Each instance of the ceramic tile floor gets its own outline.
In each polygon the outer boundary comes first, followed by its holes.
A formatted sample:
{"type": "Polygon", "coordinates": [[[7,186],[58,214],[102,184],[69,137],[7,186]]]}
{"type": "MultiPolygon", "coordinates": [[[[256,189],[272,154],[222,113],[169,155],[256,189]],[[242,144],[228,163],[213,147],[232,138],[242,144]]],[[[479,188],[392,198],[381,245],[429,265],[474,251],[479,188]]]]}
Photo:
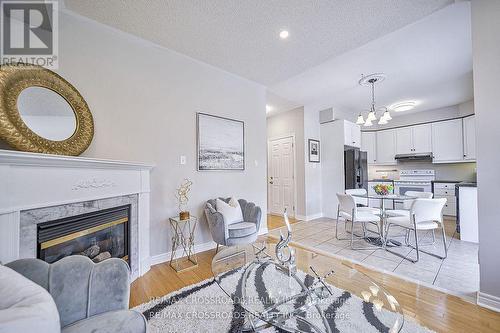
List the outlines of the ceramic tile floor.
{"type": "MultiPolygon", "coordinates": [[[[335,220],[323,218],[306,222],[299,222],[292,225],[293,235],[291,239],[295,242],[310,248],[314,248],[359,262],[380,270],[389,271],[401,276],[428,283],[468,299],[475,299],[479,284],[478,244],[460,241],[454,230],[455,220],[446,220],[446,242],[448,250],[448,257],[442,260],[421,252],[419,261],[414,263],[381,249],[350,250],[350,240],[339,240],[335,238],[335,220]]],[[[443,253],[441,231],[436,231],[436,241],[434,245],[421,245],[420,248],[430,252],[443,253]]],[[[415,258],[416,252],[411,248],[404,245],[390,249],[407,257],[415,258]]],[[[404,243],[403,229],[391,228],[390,238],[404,243]]],[[[430,232],[422,232],[419,236],[420,242],[429,244],[432,240],[430,232]]],[[[351,235],[345,233],[344,224],[339,222],[339,238],[344,238],[351,235]]],[[[355,247],[371,246],[362,240],[355,240],[355,247]]],[[[280,229],[284,232],[284,228],[279,228],[268,232],[272,235],[279,236],[280,229]]],[[[412,238],[409,243],[414,243],[412,238]]]]}

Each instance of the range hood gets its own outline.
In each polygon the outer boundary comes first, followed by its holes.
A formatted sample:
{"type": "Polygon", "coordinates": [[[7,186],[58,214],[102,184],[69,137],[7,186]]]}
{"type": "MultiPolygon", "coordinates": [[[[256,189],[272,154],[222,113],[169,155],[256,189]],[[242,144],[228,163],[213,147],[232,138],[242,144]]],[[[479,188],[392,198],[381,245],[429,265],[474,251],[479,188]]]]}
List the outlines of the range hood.
{"type": "Polygon", "coordinates": [[[395,159],[402,162],[407,161],[432,161],[433,157],[432,151],[427,153],[422,153],[402,154],[397,154],[395,155],[395,159]]]}

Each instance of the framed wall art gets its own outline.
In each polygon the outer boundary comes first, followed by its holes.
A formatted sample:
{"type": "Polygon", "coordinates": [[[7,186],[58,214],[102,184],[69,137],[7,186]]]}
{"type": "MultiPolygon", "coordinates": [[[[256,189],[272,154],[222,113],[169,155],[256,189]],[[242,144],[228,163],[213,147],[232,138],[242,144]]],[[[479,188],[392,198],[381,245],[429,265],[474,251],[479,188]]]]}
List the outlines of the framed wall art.
{"type": "Polygon", "coordinates": [[[320,162],[320,142],[319,140],[309,139],[308,142],[309,158],[309,162],[318,163],[320,162]]]}
{"type": "Polygon", "coordinates": [[[197,166],[199,171],[222,170],[245,170],[244,133],[244,122],[237,120],[201,113],[197,113],[197,166]]]}

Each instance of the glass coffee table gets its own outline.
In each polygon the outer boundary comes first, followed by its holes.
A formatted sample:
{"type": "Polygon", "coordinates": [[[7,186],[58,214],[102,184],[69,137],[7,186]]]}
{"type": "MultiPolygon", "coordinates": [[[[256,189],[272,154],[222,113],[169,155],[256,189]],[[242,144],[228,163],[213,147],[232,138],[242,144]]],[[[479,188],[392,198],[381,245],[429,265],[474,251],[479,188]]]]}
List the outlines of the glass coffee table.
{"type": "Polygon", "coordinates": [[[212,259],[212,270],[216,282],[231,299],[235,306],[233,317],[244,317],[243,331],[258,331],[268,327],[276,327],[287,332],[399,332],[403,325],[404,319],[400,305],[394,297],[364,274],[351,267],[349,263],[295,247],[297,269],[295,274],[290,274],[286,267],[281,265],[274,255],[275,244],[264,242],[248,245],[235,246],[223,249],[212,259]]]}

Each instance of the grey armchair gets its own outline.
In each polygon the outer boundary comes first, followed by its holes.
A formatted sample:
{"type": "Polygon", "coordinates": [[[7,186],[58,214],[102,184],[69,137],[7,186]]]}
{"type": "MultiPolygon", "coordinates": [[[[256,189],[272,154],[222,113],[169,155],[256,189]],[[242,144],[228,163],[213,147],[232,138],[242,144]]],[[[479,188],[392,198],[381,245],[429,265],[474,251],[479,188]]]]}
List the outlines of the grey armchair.
{"type": "Polygon", "coordinates": [[[59,313],[61,332],[66,333],[82,333],[86,332],[99,333],[142,333],[147,331],[147,326],[145,318],[141,313],[128,309],[130,289],[130,269],[125,261],[115,258],[108,259],[96,265],[86,256],[75,255],[66,257],[52,264],[47,263],[38,259],[20,259],[5,265],[13,270],[46,289],[53,298],[59,313]]]}
{"type": "MultiPolygon", "coordinates": [[[[216,211],[216,199],[212,199],[207,201],[205,208],[205,213],[213,240],[217,243],[217,251],[219,246],[220,245],[231,246],[241,244],[247,244],[255,242],[257,238],[261,219],[261,209],[253,203],[240,198],[238,201],[242,210],[243,221],[227,225],[224,220],[222,214],[216,211]]],[[[219,198],[227,203],[229,202],[230,198],[219,198]]]]}

